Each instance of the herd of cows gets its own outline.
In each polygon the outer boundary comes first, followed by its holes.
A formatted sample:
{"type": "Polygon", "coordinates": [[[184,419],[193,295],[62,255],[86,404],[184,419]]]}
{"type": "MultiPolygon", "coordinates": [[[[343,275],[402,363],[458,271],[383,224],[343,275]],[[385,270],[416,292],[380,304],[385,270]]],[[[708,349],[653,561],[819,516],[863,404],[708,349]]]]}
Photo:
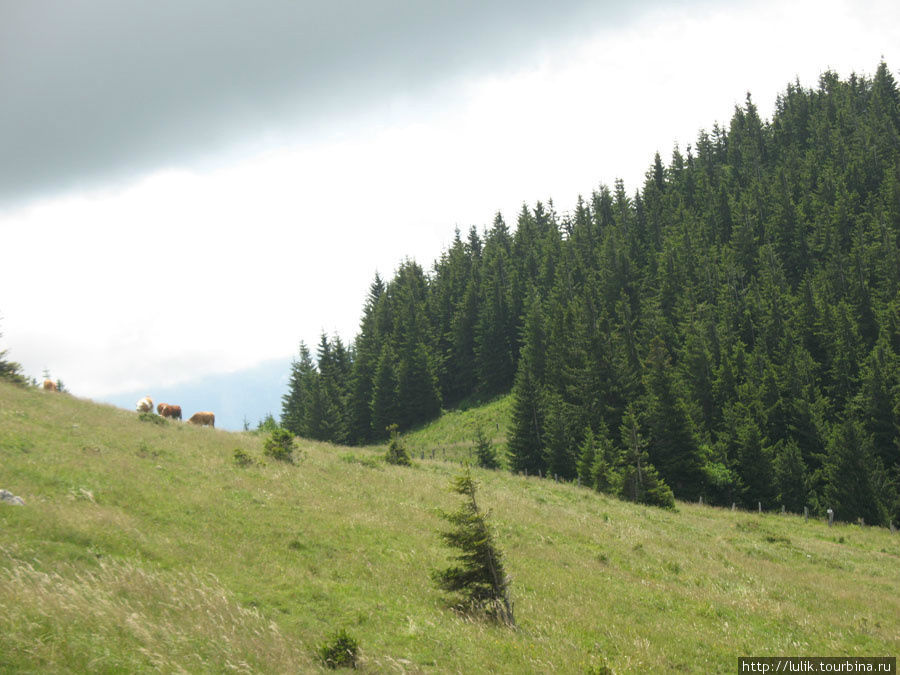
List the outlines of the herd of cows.
{"type": "MultiPolygon", "coordinates": [[[[157,413],[162,417],[167,418],[181,420],[182,416],[181,406],[176,405],[161,403],[157,406],[157,413]]],[[[194,413],[187,421],[200,426],[209,426],[214,428],[215,424],[215,417],[214,413],[206,411],[194,413]]],[[[150,396],[148,395],[138,401],[136,405],[136,411],[140,413],[153,413],[153,402],[150,396]]]]}
{"type": "MultiPolygon", "coordinates": [[[[182,420],[182,411],[180,406],[164,403],[160,403],[157,407],[157,413],[164,418],[182,420]]],[[[206,426],[215,427],[215,417],[214,413],[206,411],[194,413],[187,421],[200,426],[206,426]]],[[[138,401],[136,405],[136,411],[139,413],[152,413],[154,408],[152,398],[148,395],[138,401]]],[[[48,391],[56,392],[59,390],[57,384],[46,378],[43,383],[43,390],[48,391]]]]}

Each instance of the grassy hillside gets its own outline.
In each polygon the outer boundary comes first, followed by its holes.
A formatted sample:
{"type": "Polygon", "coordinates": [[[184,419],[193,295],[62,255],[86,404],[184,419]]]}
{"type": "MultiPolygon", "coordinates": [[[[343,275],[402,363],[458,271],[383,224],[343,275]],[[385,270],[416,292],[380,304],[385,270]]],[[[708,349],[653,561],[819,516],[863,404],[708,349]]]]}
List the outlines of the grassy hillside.
{"type": "Polygon", "coordinates": [[[0,671],[52,672],[225,671],[297,672],[318,668],[314,647],[341,626],[360,641],[363,671],[562,672],[734,671],[738,655],[896,655],[900,650],[900,538],[884,530],[806,522],[800,517],[741,513],[684,503],[673,513],[625,503],[573,486],[495,472],[478,472],[481,503],[490,511],[510,575],[519,629],[515,631],[454,615],[430,581],[428,571],[446,563],[447,553],[436,533],[443,526],[436,509],[453,509],[457,499],[445,489],[457,466],[427,459],[410,468],[386,467],[373,451],[302,442],[303,459],[294,466],[272,463],[239,469],[233,462],[235,448],[261,459],[260,438],[174,423],[161,426],[139,421],[135,414],[54,394],[0,385],[0,486],[26,499],[23,507],[0,504],[0,671]]]}
{"type": "Polygon", "coordinates": [[[432,423],[404,434],[404,438],[410,451],[420,458],[424,454],[428,458],[442,459],[458,461],[471,459],[476,431],[480,427],[487,437],[491,439],[501,456],[505,455],[506,434],[509,424],[512,399],[510,395],[504,395],[482,406],[462,410],[458,409],[445,412],[432,423]]]}

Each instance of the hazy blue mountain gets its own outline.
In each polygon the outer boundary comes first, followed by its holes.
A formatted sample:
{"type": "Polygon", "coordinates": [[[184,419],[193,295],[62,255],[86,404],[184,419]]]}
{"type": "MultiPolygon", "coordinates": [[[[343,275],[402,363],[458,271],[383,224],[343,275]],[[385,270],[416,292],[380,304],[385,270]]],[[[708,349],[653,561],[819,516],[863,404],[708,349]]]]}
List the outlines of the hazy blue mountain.
{"type": "Polygon", "coordinates": [[[216,427],[231,430],[242,430],[245,418],[253,429],[268,412],[279,419],[281,408],[281,397],[286,391],[290,369],[291,357],[266,361],[252,368],[230,373],[211,375],[168,387],[146,387],[138,391],[121,393],[103,397],[98,400],[134,411],[136,402],[149,393],[155,405],[161,402],[180,405],[185,420],[197,411],[213,411],[216,416],[216,427]]]}

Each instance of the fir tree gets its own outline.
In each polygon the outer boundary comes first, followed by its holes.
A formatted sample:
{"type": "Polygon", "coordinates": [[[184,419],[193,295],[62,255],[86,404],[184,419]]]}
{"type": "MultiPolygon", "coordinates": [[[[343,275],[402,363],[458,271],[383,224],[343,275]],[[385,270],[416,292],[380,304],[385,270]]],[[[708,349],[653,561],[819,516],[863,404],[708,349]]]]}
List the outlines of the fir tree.
{"type": "Polygon", "coordinates": [[[606,425],[601,422],[594,438],[596,447],[595,456],[590,475],[591,479],[591,484],[597,491],[610,494],[619,495],[623,494],[623,484],[622,475],[624,459],[621,451],[609,436],[606,425]]]}
{"type": "Polygon", "coordinates": [[[310,437],[309,417],[312,400],[312,390],[317,373],[313,364],[309,350],[305,343],[301,342],[299,349],[299,359],[292,360],[288,392],[282,398],[281,426],[296,436],[310,437]]]}
{"type": "Polygon", "coordinates": [[[492,442],[485,433],[483,428],[479,426],[476,430],[475,443],[475,452],[477,465],[482,468],[489,469],[500,469],[500,463],[495,449],[492,442]]]}
{"type": "Polygon", "coordinates": [[[515,359],[513,353],[516,334],[516,323],[510,307],[510,236],[502,217],[498,214],[485,243],[482,265],[482,298],[475,336],[475,352],[481,390],[485,396],[492,396],[507,390],[513,380],[515,372],[515,359]]]}
{"type": "Polygon", "coordinates": [[[742,491],[742,500],[746,508],[755,508],[760,502],[766,509],[775,506],[775,491],[773,487],[772,452],[770,448],[765,445],[757,424],[750,417],[745,417],[737,430],[737,471],[743,486],[742,491]]]}
{"type": "Polygon", "coordinates": [[[385,343],[382,348],[375,374],[372,394],[371,409],[372,438],[379,440],[388,437],[388,426],[397,423],[400,415],[398,403],[398,382],[396,372],[396,358],[389,342],[385,343]]]}
{"type": "Polygon", "coordinates": [[[648,448],[650,459],[658,469],[665,482],[671,485],[675,495],[685,499],[696,499],[703,491],[702,461],[697,440],[684,403],[676,390],[670,374],[670,362],[664,342],[657,336],[651,342],[645,384],[648,394],[648,402],[646,412],[646,424],[650,437],[648,448]]]}
{"type": "Polygon", "coordinates": [[[634,407],[629,407],[626,411],[621,428],[622,445],[625,449],[622,458],[622,489],[621,496],[630,501],[674,509],[674,497],[671,490],[651,463],[645,448],[646,444],[642,437],[634,407]]]}
{"type": "Polygon", "coordinates": [[[380,276],[376,273],[374,281],[371,285],[364,310],[359,333],[354,344],[355,356],[348,391],[348,434],[350,442],[356,444],[365,444],[373,441],[371,410],[372,394],[377,366],[380,357],[379,336],[376,329],[375,313],[385,291],[385,286],[380,276]]]}
{"type": "Polygon", "coordinates": [[[512,604],[509,593],[509,579],[505,573],[502,561],[502,555],[496,545],[485,515],[480,509],[476,500],[477,484],[467,467],[463,473],[454,479],[451,486],[452,491],[463,496],[464,500],[457,511],[443,514],[443,518],[451,524],[451,529],[441,533],[441,537],[447,545],[460,551],[455,557],[457,564],[445,569],[433,571],[432,576],[439,589],[455,594],[459,599],[459,608],[468,611],[483,611],[489,616],[507,625],[515,625],[512,604]]]}
{"type": "Polygon", "coordinates": [[[567,480],[575,479],[576,474],[576,462],[575,445],[572,439],[568,421],[572,416],[568,405],[557,395],[547,395],[544,443],[545,464],[547,468],[547,475],[567,480]]]}
{"type": "Polygon", "coordinates": [[[588,427],[585,431],[583,440],[579,449],[577,465],[577,473],[579,481],[582,485],[593,486],[594,482],[593,475],[593,471],[597,456],[596,442],[593,431],[588,427]]]}
{"type": "Polygon", "coordinates": [[[808,493],[808,482],[807,469],[800,450],[797,444],[792,438],[785,442],[779,442],[775,449],[775,457],[773,462],[774,478],[778,502],[791,512],[800,514],[807,505],[808,493]]]}
{"type": "Polygon", "coordinates": [[[518,473],[523,471],[532,475],[547,470],[543,453],[544,443],[544,421],[543,398],[541,387],[534,377],[529,359],[521,359],[512,393],[512,411],[507,446],[510,468],[518,473]]]}
{"type": "Polygon", "coordinates": [[[863,435],[859,423],[850,419],[835,426],[829,440],[827,451],[827,458],[824,470],[826,483],[823,496],[825,506],[834,510],[835,518],[843,521],[854,522],[861,517],[867,524],[879,525],[884,523],[884,506],[875,491],[872,476],[872,468],[871,441],[863,435]]]}
{"type": "Polygon", "coordinates": [[[412,464],[409,454],[401,440],[397,424],[391,424],[387,429],[390,435],[390,439],[388,448],[385,457],[386,462],[394,465],[411,466],[412,464]]]}

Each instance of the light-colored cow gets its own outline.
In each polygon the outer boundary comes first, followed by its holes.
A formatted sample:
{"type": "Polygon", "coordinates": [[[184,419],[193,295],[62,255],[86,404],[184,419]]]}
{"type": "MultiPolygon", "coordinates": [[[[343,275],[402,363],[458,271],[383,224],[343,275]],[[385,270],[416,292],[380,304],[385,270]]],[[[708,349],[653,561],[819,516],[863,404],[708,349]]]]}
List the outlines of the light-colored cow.
{"type": "Polygon", "coordinates": [[[136,411],[140,413],[149,412],[147,413],[152,413],[154,408],[152,398],[148,395],[143,398],[137,402],[136,407],[136,411]]]}
{"type": "Polygon", "coordinates": [[[215,416],[213,412],[197,412],[189,418],[188,422],[194,424],[201,426],[210,426],[214,428],[215,416]]]}

